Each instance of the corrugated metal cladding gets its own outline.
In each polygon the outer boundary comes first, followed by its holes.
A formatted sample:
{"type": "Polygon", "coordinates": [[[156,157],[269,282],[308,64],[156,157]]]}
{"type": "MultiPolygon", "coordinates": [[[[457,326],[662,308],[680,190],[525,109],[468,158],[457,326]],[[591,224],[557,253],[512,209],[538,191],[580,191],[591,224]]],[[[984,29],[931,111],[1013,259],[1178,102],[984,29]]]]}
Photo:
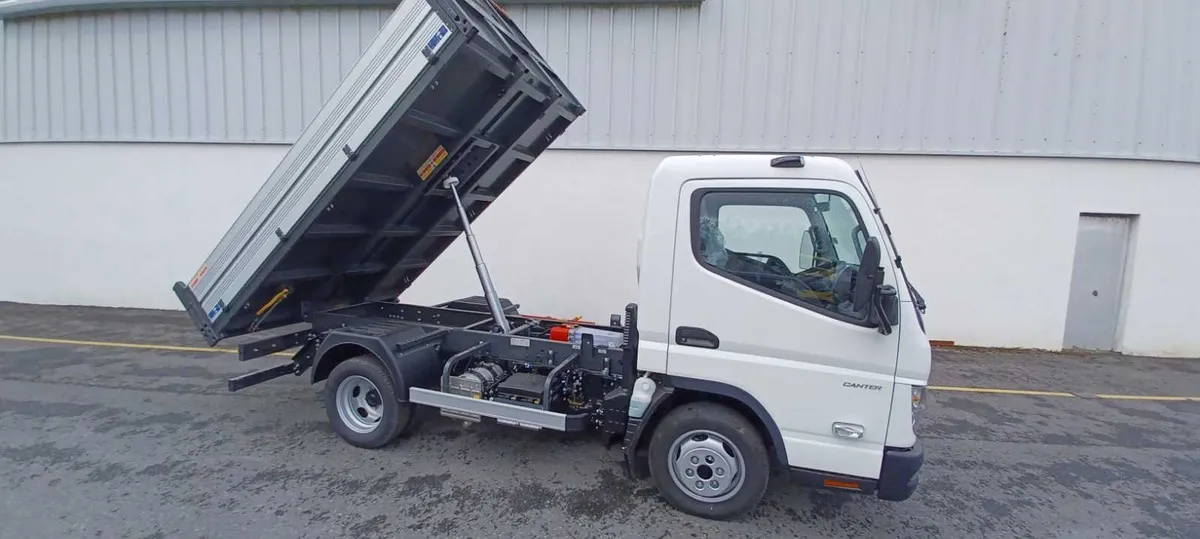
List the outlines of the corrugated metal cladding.
{"type": "MultiPolygon", "coordinates": [[[[702,5],[534,5],[509,7],[509,12],[590,108],[557,147],[687,150],[776,150],[1101,156],[1200,161],[1200,34],[1200,2],[1189,0],[1128,1],[1120,0],[948,2],[931,0],[706,0],[702,5]]],[[[289,142],[294,139],[390,11],[374,8],[221,9],[96,12],[8,20],[3,37],[3,140],[139,140],[289,142]]]]}
{"type": "Polygon", "coordinates": [[[73,140],[271,142],[291,143],[328,97],[391,12],[385,8],[339,7],[323,9],[214,9],[106,11],[14,19],[5,22],[3,58],[4,138],[9,141],[73,140]]]}

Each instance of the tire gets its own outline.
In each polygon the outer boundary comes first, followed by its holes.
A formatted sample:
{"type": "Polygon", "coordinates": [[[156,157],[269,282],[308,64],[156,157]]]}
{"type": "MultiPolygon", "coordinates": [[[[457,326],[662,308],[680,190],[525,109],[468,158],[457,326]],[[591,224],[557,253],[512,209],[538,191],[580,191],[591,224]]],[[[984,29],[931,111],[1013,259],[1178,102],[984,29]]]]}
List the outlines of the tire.
{"type": "Polygon", "coordinates": [[[661,495],[674,507],[688,514],[714,520],[725,520],[737,518],[755,508],[765,494],[770,472],[769,456],[763,440],[754,426],[743,416],[729,407],[709,402],[696,402],[682,405],[668,412],[652,433],[648,451],[650,473],[661,495]],[[691,453],[697,460],[672,457],[682,450],[691,453]],[[704,483],[703,490],[698,491],[693,485],[704,483]]]}
{"type": "Polygon", "coordinates": [[[359,356],[347,360],[337,365],[328,376],[324,390],[324,399],[328,420],[336,434],[355,447],[374,449],[387,445],[409,428],[413,420],[413,404],[398,402],[393,379],[373,356],[359,356]]]}

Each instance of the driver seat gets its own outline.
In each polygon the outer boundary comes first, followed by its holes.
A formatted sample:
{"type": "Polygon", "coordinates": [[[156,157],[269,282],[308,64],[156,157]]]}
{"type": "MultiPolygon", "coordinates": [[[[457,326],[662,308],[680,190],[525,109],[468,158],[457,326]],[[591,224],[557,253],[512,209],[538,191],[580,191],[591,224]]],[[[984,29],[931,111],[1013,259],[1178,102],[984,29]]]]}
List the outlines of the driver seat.
{"type": "Polygon", "coordinates": [[[700,243],[700,253],[705,262],[719,268],[724,268],[729,259],[729,254],[725,247],[724,237],[719,229],[715,220],[710,217],[705,216],[700,219],[698,230],[700,243]]]}

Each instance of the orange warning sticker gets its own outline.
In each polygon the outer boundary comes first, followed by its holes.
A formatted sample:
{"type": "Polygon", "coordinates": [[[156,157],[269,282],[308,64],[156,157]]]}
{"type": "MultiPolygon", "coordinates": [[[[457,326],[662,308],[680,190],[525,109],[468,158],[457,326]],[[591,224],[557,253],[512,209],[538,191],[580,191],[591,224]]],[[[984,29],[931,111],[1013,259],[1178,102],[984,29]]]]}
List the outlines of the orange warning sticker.
{"type": "Polygon", "coordinates": [[[417,171],[422,181],[426,181],[432,173],[442,162],[446,158],[448,154],[444,147],[439,145],[429,157],[425,161],[417,171]]]}
{"type": "Polygon", "coordinates": [[[189,284],[189,288],[193,288],[197,285],[199,281],[206,273],[207,269],[207,265],[203,265],[195,274],[191,280],[189,284]]]}

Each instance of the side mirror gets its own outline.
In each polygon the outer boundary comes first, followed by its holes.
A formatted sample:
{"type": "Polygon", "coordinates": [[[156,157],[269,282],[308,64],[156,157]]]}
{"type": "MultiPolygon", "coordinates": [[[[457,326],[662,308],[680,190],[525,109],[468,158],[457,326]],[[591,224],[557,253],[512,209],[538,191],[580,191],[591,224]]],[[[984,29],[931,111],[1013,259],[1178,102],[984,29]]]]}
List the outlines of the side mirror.
{"type": "Polygon", "coordinates": [[[864,245],[863,243],[866,238],[866,234],[865,231],[861,225],[857,225],[852,231],[852,239],[856,254],[861,258],[864,249],[864,245]]]}
{"type": "Polygon", "coordinates": [[[878,283],[881,279],[882,271],[880,267],[881,249],[877,238],[869,237],[866,241],[860,261],[856,283],[853,292],[853,311],[860,312],[864,310],[871,304],[871,299],[875,293],[878,283]]]}
{"type": "Polygon", "coordinates": [[[808,269],[814,266],[815,260],[815,247],[811,229],[803,230],[798,263],[799,263],[798,269],[808,269]]]}

